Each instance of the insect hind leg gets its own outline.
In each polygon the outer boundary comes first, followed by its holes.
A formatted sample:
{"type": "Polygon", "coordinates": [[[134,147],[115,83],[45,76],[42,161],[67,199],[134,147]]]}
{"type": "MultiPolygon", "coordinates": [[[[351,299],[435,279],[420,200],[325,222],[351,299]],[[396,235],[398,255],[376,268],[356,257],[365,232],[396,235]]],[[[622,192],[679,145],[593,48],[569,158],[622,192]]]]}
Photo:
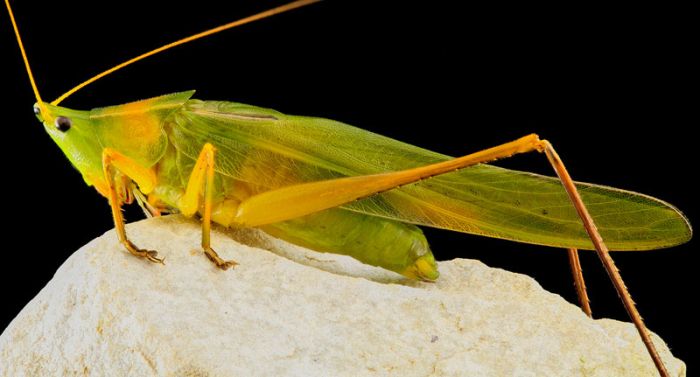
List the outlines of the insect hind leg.
{"type": "Polygon", "coordinates": [[[592,318],[592,312],[583,275],[579,257],[578,250],[574,248],[569,248],[567,251],[572,274],[576,291],[581,309],[587,316],[592,318]]]}
{"type": "Polygon", "coordinates": [[[532,134],[513,141],[457,158],[428,165],[394,172],[339,178],[288,186],[264,192],[253,196],[240,203],[231,225],[242,227],[253,227],[287,220],[335,207],[425,179],[461,169],[481,163],[485,163],[519,154],[537,151],[545,154],[561,181],[585,228],[629,315],[636,327],[648,351],[661,375],[669,376],[640,316],[606,246],[563,163],[551,144],[532,134]]]}
{"type": "Polygon", "coordinates": [[[594,222],[581,198],[577,189],[566,168],[551,143],[546,140],[540,140],[537,150],[545,154],[563,185],[571,201],[580,217],[600,259],[604,266],[627,312],[638,331],[645,345],[659,372],[664,377],[669,375],[650,337],[647,329],[617,268],[594,222]]]}

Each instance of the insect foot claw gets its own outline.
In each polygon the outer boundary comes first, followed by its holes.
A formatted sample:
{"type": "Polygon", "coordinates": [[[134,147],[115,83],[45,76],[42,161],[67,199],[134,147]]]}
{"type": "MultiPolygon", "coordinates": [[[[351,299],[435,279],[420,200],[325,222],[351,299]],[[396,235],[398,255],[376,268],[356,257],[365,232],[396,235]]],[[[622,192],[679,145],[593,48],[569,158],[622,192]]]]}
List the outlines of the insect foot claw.
{"type": "Polygon", "coordinates": [[[219,257],[217,253],[211,248],[205,248],[204,251],[209,260],[213,262],[217,267],[224,271],[239,264],[232,260],[226,261],[219,257]]]}
{"type": "Polygon", "coordinates": [[[158,258],[157,255],[157,251],[153,250],[141,250],[146,254],[145,256],[148,260],[155,263],[159,263],[164,265],[164,258],[158,258]]]}
{"type": "Polygon", "coordinates": [[[234,267],[239,264],[238,263],[232,260],[228,260],[230,261],[225,261],[221,264],[216,264],[218,265],[216,266],[225,271],[230,268],[234,267]]]}
{"type": "Polygon", "coordinates": [[[159,263],[164,265],[164,258],[157,258],[158,252],[154,250],[141,249],[135,246],[132,242],[127,240],[125,244],[128,251],[133,255],[139,257],[144,258],[154,263],[159,263]]]}

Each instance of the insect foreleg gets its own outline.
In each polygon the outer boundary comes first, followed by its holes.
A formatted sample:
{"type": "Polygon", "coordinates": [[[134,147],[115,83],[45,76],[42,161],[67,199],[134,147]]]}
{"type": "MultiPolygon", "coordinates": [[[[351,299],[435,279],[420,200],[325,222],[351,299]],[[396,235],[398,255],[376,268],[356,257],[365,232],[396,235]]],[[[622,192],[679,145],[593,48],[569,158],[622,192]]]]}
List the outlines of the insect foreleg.
{"type": "Polygon", "coordinates": [[[236,265],[236,261],[225,261],[212,249],[210,239],[212,208],[212,204],[214,192],[214,177],[215,149],[212,144],[206,143],[202,149],[188,181],[185,193],[178,203],[178,207],[183,215],[189,217],[193,215],[198,211],[200,203],[200,197],[204,187],[204,200],[202,214],[202,240],[201,245],[206,256],[218,267],[225,270],[236,265]]]}
{"type": "Polygon", "coordinates": [[[163,259],[157,257],[157,252],[152,250],[146,250],[138,248],[128,239],[126,235],[123,216],[121,210],[121,202],[115,178],[118,172],[128,177],[139,185],[140,189],[146,193],[151,191],[156,183],[155,175],[151,169],[144,168],[134,161],[118,152],[109,148],[105,148],[102,153],[102,162],[104,175],[107,182],[107,195],[112,212],[113,219],[119,240],[126,248],[133,255],[147,259],[152,262],[163,263],[163,259]]]}

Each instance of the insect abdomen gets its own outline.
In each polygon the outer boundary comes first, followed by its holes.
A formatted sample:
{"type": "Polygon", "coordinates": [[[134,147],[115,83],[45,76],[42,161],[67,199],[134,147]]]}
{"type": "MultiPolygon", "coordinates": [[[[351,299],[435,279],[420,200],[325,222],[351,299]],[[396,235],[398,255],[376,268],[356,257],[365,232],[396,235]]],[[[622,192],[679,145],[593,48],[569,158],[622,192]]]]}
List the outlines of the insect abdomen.
{"type": "Polygon", "coordinates": [[[292,243],[317,251],[348,255],[366,264],[377,266],[414,278],[433,280],[438,276],[437,267],[423,232],[416,226],[386,219],[357,213],[339,208],[334,208],[300,218],[261,227],[268,233],[292,243]]]}

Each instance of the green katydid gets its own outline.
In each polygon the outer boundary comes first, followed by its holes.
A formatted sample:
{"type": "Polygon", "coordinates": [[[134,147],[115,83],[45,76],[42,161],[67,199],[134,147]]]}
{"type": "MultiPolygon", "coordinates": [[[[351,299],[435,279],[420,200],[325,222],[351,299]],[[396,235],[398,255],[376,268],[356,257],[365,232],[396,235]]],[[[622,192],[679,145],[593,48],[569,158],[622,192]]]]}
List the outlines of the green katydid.
{"type": "Polygon", "coordinates": [[[315,2],[302,0],[192,36],[134,58],[89,80],[49,104],[41,100],[12,16],[17,37],[37,101],[34,109],[45,128],[87,182],[109,199],[118,235],[129,253],[160,263],[157,252],[139,249],[127,239],[119,206],[135,198],[149,213],[173,212],[202,217],[202,247],[207,257],[224,270],[236,263],[220,259],[209,243],[210,222],[236,227],[259,227],[275,236],[319,251],[347,254],[363,262],[389,269],[414,279],[435,280],[439,274],[427,241],[416,224],[536,244],[568,248],[582,306],[589,314],[576,249],[596,249],[662,375],[666,372],[608,252],[606,244],[613,250],[646,250],[677,245],[691,238],[691,229],[684,215],[667,203],[647,196],[608,187],[579,183],[575,186],[550,143],[533,135],[456,159],[326,119],[286,115],[273,110],[235,103],[192,99],[194,92],[177,93],[132,103],[84,111],[73,110],[58,106],[65,98],[86,85],[129,64],[159,52],[217,32],[315,2]],[[532,150],[545,153],[559,175],[558,179],[481,164],[532,150]]]}

